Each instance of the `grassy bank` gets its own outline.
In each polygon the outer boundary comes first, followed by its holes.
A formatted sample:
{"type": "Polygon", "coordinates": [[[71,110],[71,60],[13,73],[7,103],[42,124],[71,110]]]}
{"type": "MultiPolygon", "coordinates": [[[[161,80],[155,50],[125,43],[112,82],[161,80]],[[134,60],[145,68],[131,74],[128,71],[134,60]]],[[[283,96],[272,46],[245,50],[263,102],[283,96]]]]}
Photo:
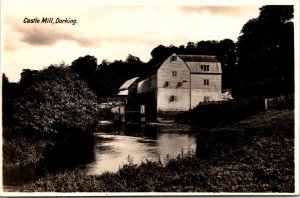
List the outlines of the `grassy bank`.
{"type": "Polygon", "coordinates": [[[148,192],[152,191],[159,192],[294,192],[294,110],[284,110],[261,113],[227,127],[210,129],[210,131],[199,131],[199,135],[206,138],[209,142],[205,149],[216,149],[216,151],[205,156],[196,157],[195,153],[185,156],[180,155],[175,159],[169,159],[169,162],[164,166],[159,162],[149,162],[143,163],[139,166],[129,163],[122,168],[116,173],[107,173],[100,175],[87,175],[82,171],[78,169],[47,176],[32,183],[17,187],[19,191],[31,192],[36,191],[40,192],[44,191],[61,192],[148,192]]]}
{"type": "Polygon", "coordinates": [[[49,150],[53,147],[53,143],[48,140],[31,138],[21,136],[9,135],[11,133],[10,129],[6,128],[4,128],[3,135],[3,164],[2,164],[4,168],[11,167],[21,166],[25,166],[30,164],[34,164],[44,160],[44,153],[48,150],[49,150]]]}

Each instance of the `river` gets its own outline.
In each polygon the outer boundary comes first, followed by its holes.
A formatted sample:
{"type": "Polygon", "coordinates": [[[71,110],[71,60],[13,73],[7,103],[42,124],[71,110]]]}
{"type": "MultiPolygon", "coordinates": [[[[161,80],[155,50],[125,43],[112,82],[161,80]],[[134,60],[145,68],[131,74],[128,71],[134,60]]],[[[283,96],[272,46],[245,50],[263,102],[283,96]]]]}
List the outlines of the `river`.
{"type": "MultiPolygon", "coordinates": [[[[125,164],[131,162],[135,164],[139,164],[143,161],[156,161],[160,160],[164,165],[168,158],[176,158],[178,155],[196,152],[196,135],[185,125],[179,125],[172,122],[156,125],[139,127],[128,130],[123,127],[117,129],[106,128],[106,130],[99,130],[94,134],[95,138],[94,144],[93,161],[90,163],[80,166],[86,173],[91,175],[100,174],[108,171],[111,172],[116,172],[125,164]]],[[[35,180],[43,174],[40,166],[32,165],[34,166],[19,167],[4,169],[3,170],[4,177],[3,178],[4,187],[13,190],[13,186],[23,184],[35,180]]]]}
{"type": "Polygon", "coordinates": [[[130,134],[126,133],[116,134],[109,134],[100,132],[95,134],[96,140],[94,154],[95,152],[95,160],[93,163],[86,165],[87,174],[100,174],[107,171],[112,172],[118,171],[120,167],[131,162],[135,164],[139,164],[143,161],[149,160],[150,161],[156,161],[160,160],[164,165],[168,158],[175,158],[182,153],[186,154],[189,152],[191,153],[196,151],[196,140],[195,135],[190,133],[178,125],[166,124],[167,125],[152,126],[152,130],[148,133],[143,132],[130,134]]]}

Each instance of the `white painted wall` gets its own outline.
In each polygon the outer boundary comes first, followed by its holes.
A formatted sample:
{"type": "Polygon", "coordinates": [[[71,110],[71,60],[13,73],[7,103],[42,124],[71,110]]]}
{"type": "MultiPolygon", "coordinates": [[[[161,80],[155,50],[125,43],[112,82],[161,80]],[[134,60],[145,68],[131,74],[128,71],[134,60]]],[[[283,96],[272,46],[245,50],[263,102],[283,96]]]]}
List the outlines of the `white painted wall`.
{"type": "Polygon", "coordinates": [[[200,102],[204,102],[204,97],[207,96],[209,97],[209,101],[219,101],[223,100],[221,92],[217,92],[212,90],[206,89],[208,90],[202,89],[192,89],[191,94],[191,99],[192,97],[191,104],[191,108],[195,108],[199,103],[200,102]]]}
{"type": "Polygon", "coordinates": [[[185,111],[189,110],[190,106],[190,93],[189,89],[175,89],[169,88],[171,89],[162,88],[158,88],[157,91],[157,111],[185,111]],[[176,96],[176,101],[174,101],[170,102],[170,97],[172,96],[176,96]]]}
{"type": "Polygon", "coordinates": [[[189,110],[190,106],[190,73],[189,69],[183,61],[177,56],[177,60],[171,62],[171,58],[166,59],[157,72],[157,111],[182,111],[189,110]],[[170,101],[171,96],[176,96],[176,101],[170,101]],[[176,72],[177,74],[176,76],[172,76],[172,72],[176,72]],[[165,85],[167,81],[171,84],[166,87],[165,85]],[[179,88],[178,83],[183,83],[179,88]]]}
{"type": "Polygon", "coordinates": [[[191,74],[191,88],[194,89],[201,89],[210,90],[218,92],[221,92],[221,74],[191,74]],[[209,81],[209,85],[204,85],[204,79],[208,79],[209,81]]]}

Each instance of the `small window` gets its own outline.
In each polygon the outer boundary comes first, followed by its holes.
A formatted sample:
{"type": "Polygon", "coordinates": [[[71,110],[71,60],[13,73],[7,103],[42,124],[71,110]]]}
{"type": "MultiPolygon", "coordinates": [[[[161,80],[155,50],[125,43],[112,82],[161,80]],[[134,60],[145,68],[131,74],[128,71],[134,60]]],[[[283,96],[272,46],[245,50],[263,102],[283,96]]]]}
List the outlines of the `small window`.
{"type": "Polygon", "coordinates": [[[171,56],[170,61],[176,61],[177,60],[177,56],[171,56]]]}
{"type": "Polygon", "coordinates": [[[204,96],[204,102],[208,102],[209,100],[209,96],[204,96]]]}
{"type": "Polygon", "coordinates": [[[176,96],[172,96],[169,98],[169,102],[174,102],[178,99],[177,98],[176,96]]]}
{"type": "Polygon", "coordinates": [[[183,82],[177,82],[177,87],[182,87],[183,86],[183,82]]]}
{"type": "Polygon", "coordinates": [[[170,86],[170,82],[168,81],[166,81],[164,85],[164,87],[169,87],[170,86]]]}
{"type": "Polygon", "coordinates": [[[201,69],[204,71],[209,71],[209,65],[201,65],[201,69]]]}
{"type": "Polygon", "coordinates": [[[175,77],[177,76],[177,71],[172,71],[172,76],[175,77]]]}
{"type": "Polygon", "coordinates": [[[204,85],[209,85],[209,80],[208,79],[204,79],[204,85]]]}

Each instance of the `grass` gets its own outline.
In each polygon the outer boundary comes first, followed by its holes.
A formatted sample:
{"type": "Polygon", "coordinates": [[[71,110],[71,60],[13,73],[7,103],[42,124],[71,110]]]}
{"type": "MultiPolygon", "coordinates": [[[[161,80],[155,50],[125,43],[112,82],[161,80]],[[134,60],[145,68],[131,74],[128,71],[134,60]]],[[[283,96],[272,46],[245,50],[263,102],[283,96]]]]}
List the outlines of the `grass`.
{"type": "Polygon", "coordinates": [[[44,160],[44,152],[50,148],[54,145],[50,141],[42,140],[35,141],[28,138],[22,137],[15,137],[13,138],[3,138],[3,166],[4,168],[8,167],[25,166],[29,164],[34,164],[44,160]]]}
{"type": "Polygon", "coordinates": [[[159,162],[146,162],[138,166],[129,162],[116,173],[105,173],[101,175],[86,175],[83,170],[76,169],[55,174],[48,174],[44,177],[34,182],[17,187],[17,191],[30,192],[146,192],[290,192],[294,192],[294,110],[284,110],[261,113],[227,127],[211,129],[208,131],[199,131],[199,138],[206,138],[207,142],[206,148],[208,152],[211,149],[217,150],[205,156],[197,154],[180,155],[175,159],[170,159],[166,165],[163,165],[159,162]]]}

